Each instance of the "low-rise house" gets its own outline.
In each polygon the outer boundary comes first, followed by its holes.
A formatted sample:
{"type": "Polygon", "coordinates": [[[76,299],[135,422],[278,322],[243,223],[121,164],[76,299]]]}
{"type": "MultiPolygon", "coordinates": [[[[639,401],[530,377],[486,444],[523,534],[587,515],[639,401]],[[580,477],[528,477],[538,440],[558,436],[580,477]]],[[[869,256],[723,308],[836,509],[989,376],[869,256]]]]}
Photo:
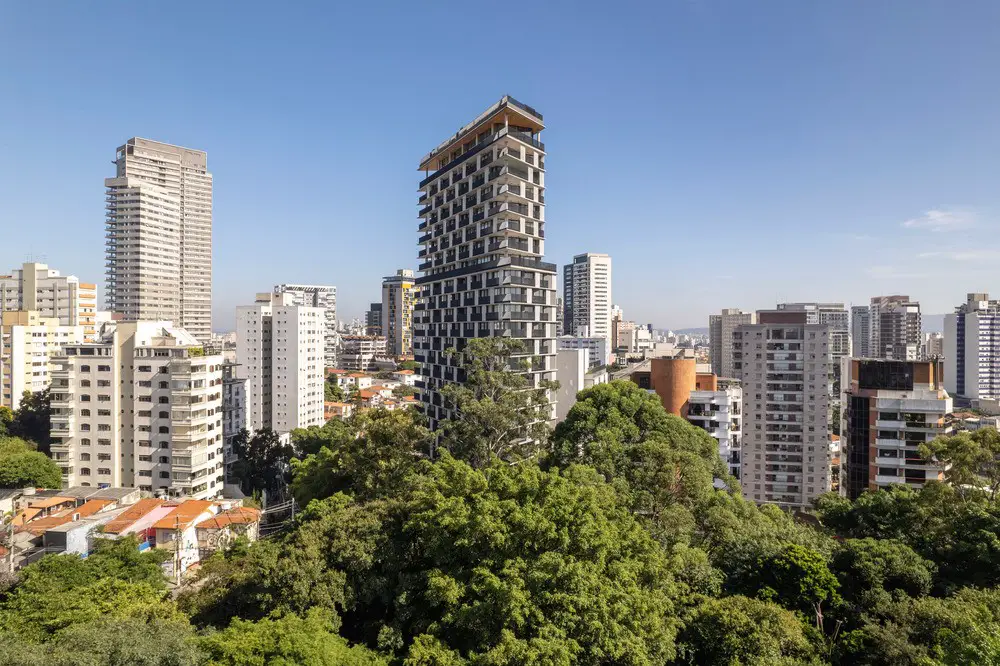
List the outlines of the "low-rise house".
{"type": "Polygon", "coordinates": [[[354,412],[354,405],[344,402],[339,402],[329,401],[324,403],[324,417],[326,421],[335,418],[343,420],[349,418],[354,412]]]}
{"type": "Polygon", "coordinates": [[[393,377],[399,382],[408,386],[414,386],[418,378],[414,370],[398,370],[392,373],[393,377]]]}
{"type": "Polygon", "coordinates": [[[346,375],[347,384],[346,387],[349,388],[366,389],[370,387],[374,384],[374,378],[371,376],[364,373],[355,372],[346,375]]]}
{"type": "Polygon", "coordinates": [[[393,397],[393,392],[396,386],[389,386],[388,384],[373,384],[368,390],[374,393],[378,393],[383,399],[389,399],[393,397]]]}
{"type": "Polygon", "coordinates": [[[217,550],[225,548],[239,538],[244,538],[254,542],[258,536],[261,513],[258,509],[247,507],[237,507],[221,512],[212,517],[199,522],[195,527],[202,560],[217,550]]]}
{"type": "Polygon", "coordinates": [[[200,560],[200,551],[197,536],[197,524],[214,516],[220,509],[219,505],[209,500],[187,500],[173,507],[174,509],[154,523],[156,548],[168,550],[173,553],[172,560],[164,564],[169,576],[178,576],[200,560]]]}

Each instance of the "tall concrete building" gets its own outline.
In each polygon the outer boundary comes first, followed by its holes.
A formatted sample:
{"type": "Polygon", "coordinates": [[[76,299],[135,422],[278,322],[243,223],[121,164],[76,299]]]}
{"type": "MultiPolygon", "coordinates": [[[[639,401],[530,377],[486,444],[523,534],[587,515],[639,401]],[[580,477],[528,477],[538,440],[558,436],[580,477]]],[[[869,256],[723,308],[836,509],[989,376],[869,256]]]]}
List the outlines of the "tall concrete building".
{"type": "Polygon", "coordinates": [[[212,333],[212,176],[207,169],[206,152],[133,137],[116,150],[116,177],[106,179],[106,306],[127,320],[169,320],[203,342],[209,341],[212,333]]]}
{"type": "Polygon", "coordinates": [[[324,363],[326,367],[337,367],[338,346],[339,338],[336,305],[336,298],[337,288],[333,286],[282,284],[274,287],[272,291],[275,295],[286,295],[283,300],[285,304],[322,308],[324,312],[324,363]]]}
{"type": "Polygon", "coordinates": [[[42,263],[27,262],[7,275],[0,275],[0,314],[11,311],[33,311],[43,318],[56,318],[60,326],[84,326],[84,336],[91,338],[95,335],[96,301],[96,284],[82,283],[76,276],[64,275],[42,263]]]}
{"type": "Polygon", "coordinates": [[[385,337],[387,342],[387,355],[392,356],[404,356],[412,354],[413,342],[413,315],[416,298],[416,284],[413,271],[408,269],[399,269],[395,275],[383,278],[382,289],[381,335],[385,337]]]}
{"type": "Polygon", "coordinates": [[[841,382],[840,377],[841,359],[852,356],[851,338],[850,331],[851,325],[849,312],[842,303],[785,303],[776,305],[778,310],[791,311],[802,311],[806,313],[806,324],[827,324],[830,328],[830,338],[829,347],[832,382],[831,383],[831,398],[839,403],[841,382]]]}
{"type": "Polygon", "coordinates": [[[942,386],[942,364],[937,361],[910,361],[879,359],[844,359],[844,384],[842,442],[845,455],[844,484],[848,497],[855,500],[864,490],[874,490],[899,483],[920,489],[928,480],[943,480],[943,468],[922,458],[918,449],[920,445],[950,432],[945,416],[953,410],[953,401],[942,386]]]}
{"type": "Polygon", "coordinates": [[[226,480],[230,481],[232,464],[237,460],[233,450],[233,440],[245,429],[249,429],[246,406],[246,380],[236,376],[236,363],[224,362],[222,377],[224,459],[226,480]]]}
{"type": "Polygon", "coordinates": [[[741,482],[744,498],[761,503],[772,503],[792,509],[807,508],[815,497],[831,489],[831,441],[828,420],[830,402],[831,360],[831,328],[829,324],[807,323],[809,315],[806,310],[775,310],[757,312],[757,323],[740,325],[733,334],[733,368],[743,382],[743,445],[741,465],[741,482]]]}
{"type": "Polygon", "coordinates": [[[871,315],[871,308],[867,305],[851,307],[851,334],[852,356],[858,358],[870,358],[874,357],[871,347],[872,324],[871,315]]]}
{"type": "Polygon", "coordinates": [[[545,145],[537,137],[544,127],[540,113],[506,95],[421,158],[419,168],[426,173],[420,183],[419,268],[422,274],[416,281],[421,291],[414,317],[414,355],[422,367],[420,385],[422,405],[432,428],[452,415],[439,390],[448,382],[463,382],[462,354],[445,355],[449,347],[461,351],[472,337],[505,336],[524,342],[523,358],[530,359],[527,373],[533,385],[555,378],[556,265],[542,261],[544,250],[545,145]]]}
{"type": "Polygon", "coordinates": [[[712,372],[719,377],[730,378],[737,378],[733,363],[733,332],[741,325],[754,323],[754,314],[735,308],[722,309],[720,315],[709,315],[709,340],[710,360],[712,372]]]}
{"type": "Polygon", "coordinates": [[[871,334],[870,350],[872,357],[900,360],[918,360],[921,353],[921,321],[920,304],[904,295],[872,297],[870,308],[871,334]]]}
{"type": "Polygon", "coordinates": [[[326,328],[325,308],[295,305],[293,294],[258,294],[255,305],[237,307],[237,356],[236,377],[246,380],[247,421],[253,430],[268,428],[282,436],[294,429],[323,424],[324,383],[324,348],[326,328]]]}
{"type": "Polygon", "coordinates": [[[85,342],[84,325],[63,325],[59,317],[41,317],[37,311],[4,311],[0,317],[0,390],[0,405],[14,410],[18,409],[25,392],[37,393],[49,388],[54,358],[60,354],[63,346],[85,342]]]}
{"type": "Polygon", "coordinates": [[[563,267],[563,335],[607,338],[610,343],[612,319],[612,260],[608,254],[585,253],[575,256],[572,263],[563,267]]]}
{"type": "Polygon", "coordinates": [[[370,303],[369,309],[365,314],[365,319],[364,334],[370,336],[382,336],[382,330],[383,308],[382,302],[370,303]]]}
{"type": "Polygon", "coordinates": [[[945,387],[949,394],[975,400],[1000,398],[1000,300],[989,300],[989,293],[968,293],[966,303],[956,308],[955,313],[945,315],[944,349],[945,371],[945,387]]]}
{"type": "Polygon", "coordinates": [[[196,338],[166,322],[113,322],[104,324],[96,342],[65,346],[52,373],[51,404],[52,457],[62,470],[64,486],[135,487],[148,492],[207,499],[222,495],[224,479],[222,407],[222,355],[206,354],[196,338]]]}

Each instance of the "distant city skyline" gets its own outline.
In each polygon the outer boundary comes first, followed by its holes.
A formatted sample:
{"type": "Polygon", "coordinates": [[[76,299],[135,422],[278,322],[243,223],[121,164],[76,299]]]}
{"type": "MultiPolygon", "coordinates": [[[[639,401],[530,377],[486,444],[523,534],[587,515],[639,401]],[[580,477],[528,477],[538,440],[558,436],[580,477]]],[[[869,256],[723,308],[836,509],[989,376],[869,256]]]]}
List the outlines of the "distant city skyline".
{"type": "MultiPolygon", "coordinates": [[[[546,260],[561,266],[583,252],[607,253],[615,259],[615,298],[627,318],[661,328],[704,328],[711,313],[733,307],[752,312],[783,302],[834,301],[857,306],[880,294],[909,293],[930,314],[950,313],[970,292],[995,291],[1000,199],[993,176],[1000,170],[1000,132],[994,118],[1000,98],[989,63],[1000,59],[1000,45],[991,33],[1000,16],[997,3],[893,3],[895,10],[858,1],[832,4],[792,3],[761,7],[732,2],[671,3],[616,15],[550,4],[533,9],[532,23],[547,39],[530,67],[509,68],[509,53],[489,53],[448,63],[459,85],[434,90],[426,86],[427,58],[416,57],[429,31],[455,12],[446,2],[430,7],[399,5],[387,18],[378,7],[313,7],[285,13],[249,10],[235,19],[227,6],[197,6],[197,22],[183,8],[166,17],[154,7],[68,6],[56,14],[29,3],[5,6],[0,24],[0,56],[19,65],[0,71],[0,83],[13,103],[0,106],[0,219],[19,232],[6,238],[0,258],[6,270],[32,258],[104,286],[103,181],[111,172],[109,150],[135,135],[208,152],[214,177],[213,328],[232,331],[237,307],[251,294],[281,283],[337,285],[340,318],[350,320],[379,298],[382,277],[402,267],[416,269],[414,163],[449,130],[507,93],[545,110],[554,177],[547,203],[546,260]],[[121,60],[119,35],[155,20],[160,29],[144,36],[148,47],[121,60]],[[117,78],[129,81],[129,104],[107,92],[108,65],[113,61],[117,78]],[[169,57],[177,33],[198,46],[169,57]],[[37,34],[53,47],[37,51],[37,34]]],[[[463,16],[478,26],[481,40],[511,41],[509,26],[489,20],[491,9],[462,6],[463,16]]]]}

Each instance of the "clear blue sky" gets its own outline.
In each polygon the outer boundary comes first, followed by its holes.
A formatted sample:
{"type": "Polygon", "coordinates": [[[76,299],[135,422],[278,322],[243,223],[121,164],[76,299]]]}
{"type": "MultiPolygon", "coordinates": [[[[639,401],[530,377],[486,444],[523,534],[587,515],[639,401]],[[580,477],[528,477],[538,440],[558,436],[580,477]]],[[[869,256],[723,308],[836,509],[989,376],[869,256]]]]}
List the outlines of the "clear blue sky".
{"type": "Polygon", "coordinates": [[[765,308],[780,300],[841,300],[858,303],[881,292],[910,293],[928,313],[945,312],[975,289],[998,291],[1000,186],[1000,1],[672,1],[644,4],[563,2],[504,5],[461,2],[339,3],[43,3],[0,1],[0,269],[10,269],[31,255],[84,279],[103,282],[103,179],[113,174],[114,148],[136,135],[206,150],[215,180],[214,301],[217,330],[232,327],[234,307],[280,281],[337,284],[344,316],[359,315],[379,294],[379,277],[416,264],[417,161],[426,151],[507,92],[545,114],[547,152],[547,259],[561,264],[583,251],[609,252],[614,258],[614,297],[628,317],[666,327],[705,326],[709,313],[723,307],[765,308]]]}

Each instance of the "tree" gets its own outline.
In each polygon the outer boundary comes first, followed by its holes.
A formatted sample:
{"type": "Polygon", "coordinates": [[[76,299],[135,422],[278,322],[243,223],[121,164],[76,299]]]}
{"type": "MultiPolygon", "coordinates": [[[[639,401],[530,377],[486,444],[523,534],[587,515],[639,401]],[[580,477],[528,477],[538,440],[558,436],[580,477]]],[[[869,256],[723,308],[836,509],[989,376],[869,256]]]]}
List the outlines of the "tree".
{"type": "Polygon", "coordinates": [[[852,614],[875,611],[906,596],[919,597],[929,593],[933,582],[934,564],[921,557],[909,547],[899,541],[867,539],[848,539],[833,554],[831,568],[840,583],[840,592],[846,601],[854,606],[852,614]]]}
{"type": "Polygon", "coordinates": [[[232,467],[233,476],[239,483],[242,491],[249,496],[256,492],[264,491],[272,495],[280,495],[286,490],[290,477],[290,464],[295,452],[291,444],[284,444],[277,433],[265,428],[257,431],[252,435],[245,429],[234,437],[232,447],[237,460],[232,467]]]}
{"type": "Polygon", "coordinates": [[[317,451],[301,461],[293,461],[292,493],[302,507],[315,499],[323,499],[339,492],[344,492],[363,499],[373,499],[384,494],[391,494],[416,467],[419,461],[428,457],[433,436],[424,426],[419,415],[411,410],[394,410],[374,409],[353,417],[338,435],[323,442],[317,451]],[[355,437],[348,433],[358,433],[355,437]]]}
{"type": "Polygon", "coordinates": [[[393,389],[393,396],[399,398],[405,397],[412,396],[417,394],[417,390],[412,386],[402,384],[393,389]]]}
{"type": "Polygon", "coordinates": [[[819,663],[816,659],[816,648],[807,636],[795,614],[771,602],[739,596],[708,600],[697,608],[678,638],[681,656],[674,663],[678,666],[685,664],[704,666],[792,666],[819,663]]]}
{"type": "Polygon", "coordinates": [[[0,406],[0,437],[6,436],[10,434],[10,429],[14,420],[15,416],[14,412],[8,407],[4,406],[0,406]]]}
{"type": "Polygon", "coordinates": [[[324,399],[328,402],[344,402],[344,391],[340,386],[336,376],[331,376],[326,379],[324,389],[324,399]]]}
{"type": "Polygon", "coordinates": [[[51,430],[51,404],[49,388],[38,392],[25,391],[19,407],[14,414],[13,420],[8,427],[10,434],[36,443],[39,451],[49,456],[52,439],[50,434],[51,430]]]}
{"type": "Polygon", "coordinates": [[[226,630],[207,634],[199,643],[209,654],[212,666],[263,666],[272,664],[294,666],[386,666],[386,660],[377,654],[361,646],[350,647],[336,632],[336,623],[329,614],[315,608],[303,617],[288,615],[275,619],[267,618],[253,623],[236,618],[226,630]]]}
{"type": "Polygon", "coordinates": [[[207,655],[198,648],[193,630],[187,620],[153,620],[148,622],[134,618],[101,617],[95,620],[72,625],[61,631],[45,644],[30,643],[19,636],[0,634],[0,666],[202,666],[207,655]]]}
{"type": "Polygon", "coordinates": [[[336,448],[347,442],[352,441],[356,437],[358,430],[356,425],[350,425],[344,421],[337,419],[332,419],[321,426],[311,426],[307,428],[299,428],[291,430],[290,437],[297,458],[303,458],[309,455],[318,453],[323,447],[336,448]]]}
{"type": "Polygon", "coordinates": [[[408,370],[416,372],[420,369],[420,365],[416,361],[412,360],[406,360],[398,363],[397,366],[397,370],[408,370]]]}
{"type": "Polygon", "coordinates": [[[441,392],[448,407],[455,411],[455,416],[444,425],[441,446],[457,457],[477,467],[486,466],[494,456],[509,463],[537,458],[543,450],[549,434],[547,422],[550,417],[550,392],[558,385],[544,380],[534,387],[526,373],[531,363],[524,357],[525,347],[523,341],[501,337],[471,339],[460,353],[453,349],[447,351],[450,357],[459,359],[460,367],[466,378],[464,382],[447,384],[441,392]]]}
{"type": "Polygon", "coordinates": [[[945,481],[953,487],[963,499],[968,499],[969,494],[983,492],[987,493],[991,501],[995,500],[1000,489],[1000,435],[995,428],[984,428],[971,433],[962,432],[952,436],[940,437],[919,447],[920,454],[926,459],[943,467],[945,481]]]}
{"type": "Polygon", "coordinates": [[[27,487],[60,488],[62,483],[62,472],[58,465],[43,453],[36,451],[31,444],[20,438],[0,436],[0,488],[22,488],[27,487]]]}

